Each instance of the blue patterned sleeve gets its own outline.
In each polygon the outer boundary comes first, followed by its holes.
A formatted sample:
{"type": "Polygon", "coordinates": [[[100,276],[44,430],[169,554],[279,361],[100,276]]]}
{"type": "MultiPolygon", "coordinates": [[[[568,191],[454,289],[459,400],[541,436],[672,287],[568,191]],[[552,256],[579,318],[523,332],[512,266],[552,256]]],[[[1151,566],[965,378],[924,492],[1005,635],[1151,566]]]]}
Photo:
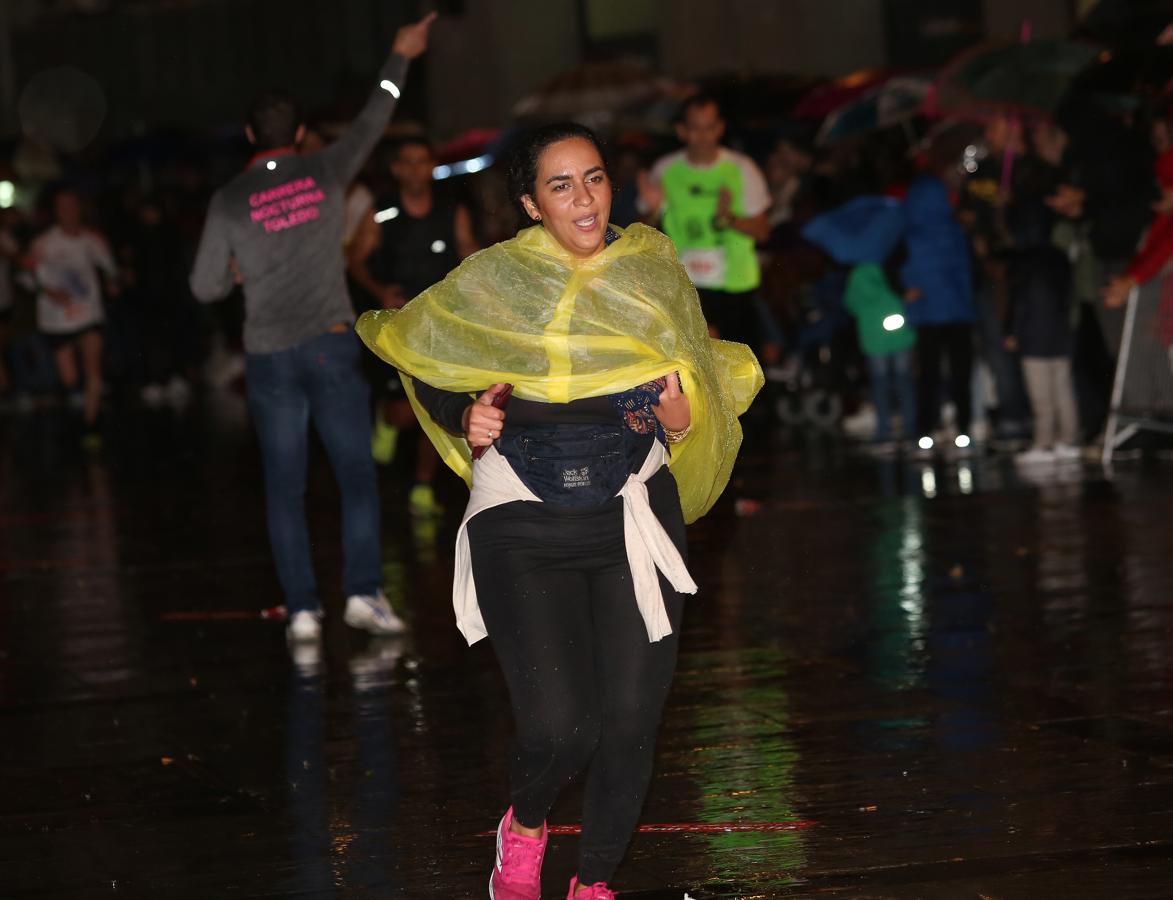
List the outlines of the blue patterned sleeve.
{"type": "Polygon", "coordinates": [[[659,405],[659,395],[665,388],[665,380],[661,378],[644,384],[630,390],[611,395],[612,402],[627,427],[637,434],[652,434],[662,442],[667,443],[663,428],[655,414],[655,407],[659,405]]]}

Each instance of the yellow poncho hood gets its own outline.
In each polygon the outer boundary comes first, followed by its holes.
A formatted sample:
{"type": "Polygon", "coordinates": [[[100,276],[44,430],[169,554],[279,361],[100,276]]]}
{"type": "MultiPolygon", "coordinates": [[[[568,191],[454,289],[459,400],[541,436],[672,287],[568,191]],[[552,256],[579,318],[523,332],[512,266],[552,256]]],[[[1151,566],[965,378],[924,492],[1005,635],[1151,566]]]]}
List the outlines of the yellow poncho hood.
{"type": "Polygon", "coordinates": [[[672,447],[670,466],[678,482],[685,520],[691,522],[707,512],[727,484],[743,435],[738,420],[764,382],[761,369],[748,346],[710,339],[695,291],[668,238],[655,229],[638,224],[620,232],[623,237],[589,260],[576,259],[539,227],[526,228],[517,237],[470,256],[447,277],[399,310],[379,310],[362,314],[355,329],[372,351],[406,375],[405,386],[418,418],[445,462],[470,484],[472,467],[468,443],[440,428],[419,405],[409,380],[413,377],[446,391],[477,393],[500,381],[513,384],[515,396],[528,400],[559,403],[625,391],[676,370],[691,404],[692,425],[689,436],[672,447]]]}

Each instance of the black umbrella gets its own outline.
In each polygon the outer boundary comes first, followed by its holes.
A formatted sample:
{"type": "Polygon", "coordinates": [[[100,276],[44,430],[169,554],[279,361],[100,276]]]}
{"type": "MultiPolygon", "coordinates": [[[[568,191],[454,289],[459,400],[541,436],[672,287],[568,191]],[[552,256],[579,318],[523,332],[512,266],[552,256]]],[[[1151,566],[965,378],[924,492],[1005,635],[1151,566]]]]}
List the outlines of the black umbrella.
{"type": "Polygon", "coordinates": [[[959,55],[943,70],[929,106],[936,112],[961,118],[985,120],[999,116],[1046,118],[1053,114],[1066,92],[1072,79],[1099,55],[1099,49],[1086,43],[1048,40],[1029,42],[993,42],[977,46],[959,55]]]}
{"type": "Polygon", "coordinates": [[[1101,0],[1084,18],[1075,30],[1075,35],[1117,47],[1134,47],[1154,44],[1164,30],[1173,20],[1173,0],[1101,0]]]}
{"type": "Polygon", "coordinates": [[[1134,110],[1145,100],[1161,96],[1173,77],[1173,46],[1151,45],[1113,51],[1103,51],[1096,60],[1072,80],[1064,106],[1091,101],[1107,112],[1128,112],[1134,110]]]}

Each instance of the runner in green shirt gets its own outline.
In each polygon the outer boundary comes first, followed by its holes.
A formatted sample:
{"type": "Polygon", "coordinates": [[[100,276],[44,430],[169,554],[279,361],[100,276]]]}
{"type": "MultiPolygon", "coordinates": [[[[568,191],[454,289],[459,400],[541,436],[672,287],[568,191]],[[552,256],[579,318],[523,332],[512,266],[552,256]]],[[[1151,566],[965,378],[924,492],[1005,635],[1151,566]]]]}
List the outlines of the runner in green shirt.
{"type": "Polygon", "coordinates": [[[720,145],[726,128],[715,98],[701,94],[686,101],[676,130],[684,148],[660,159],[640,185],[641,205],[645,214],[662,217],[662,230],[675,242],[681,260],[696,286],[711,330],[721,338],[759,346],[759,328],[753,302],[761,277],[754,244],[767,238],[769,229],[766,213],[771,201],[764,175],[750,158],[720,145]]]}

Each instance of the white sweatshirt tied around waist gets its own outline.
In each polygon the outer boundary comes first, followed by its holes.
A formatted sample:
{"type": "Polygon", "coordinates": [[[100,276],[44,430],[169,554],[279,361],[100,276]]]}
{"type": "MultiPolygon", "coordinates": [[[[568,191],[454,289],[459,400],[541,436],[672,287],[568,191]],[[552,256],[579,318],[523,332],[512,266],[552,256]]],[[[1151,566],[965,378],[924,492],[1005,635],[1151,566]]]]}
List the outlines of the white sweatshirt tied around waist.
{"type": "MultiPolygon", "coordinates": [[[[661,572],[677,592],[695,594],[697,587],[675,545],[651,509],[646,483],[667,461],[665,447],[656,440],[639,471],[631,474],[617,495],[623,499],[624,539],[636,600],[651,642],[658,641],[672,633],[657,573],[661,572]]],[[[495,447],[491,447],[473,466],[473,484],[468,505],[457,535],[453,596],[457,626],[470,645],[488,635],[478,603],[467,528],[469,521],[480,512],[513,501],[541,501],[522,481],[495,447]]]]}

